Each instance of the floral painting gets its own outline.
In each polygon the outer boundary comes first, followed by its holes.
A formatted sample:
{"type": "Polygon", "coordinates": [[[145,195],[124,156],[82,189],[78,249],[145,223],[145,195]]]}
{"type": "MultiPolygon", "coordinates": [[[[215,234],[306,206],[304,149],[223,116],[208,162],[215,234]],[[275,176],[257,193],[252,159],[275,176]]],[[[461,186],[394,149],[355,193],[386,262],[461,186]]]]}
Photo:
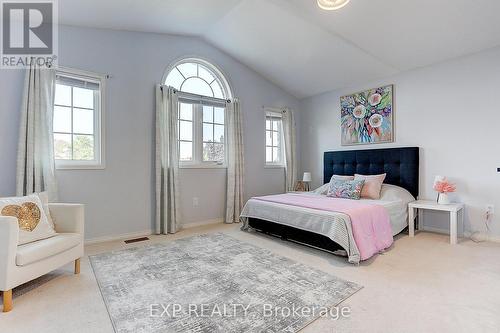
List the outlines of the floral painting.
{"type": "Polygon", "coordinates": [[[379,143],[389,142],[393,142],[393,85],[385,86],[341,97],[340,101],[341,105],[341,130],[342,136],[341,141],[342,145],[349,145],[379,143]]]}

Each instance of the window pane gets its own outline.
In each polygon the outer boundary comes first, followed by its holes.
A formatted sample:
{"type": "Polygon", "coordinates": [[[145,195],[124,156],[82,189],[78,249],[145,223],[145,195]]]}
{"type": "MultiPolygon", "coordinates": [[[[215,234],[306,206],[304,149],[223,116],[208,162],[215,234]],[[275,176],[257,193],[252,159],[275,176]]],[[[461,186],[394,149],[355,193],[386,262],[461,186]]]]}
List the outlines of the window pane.
{"type": "Polygon", "coordinates": [[[279,163],[280,161],[279,149],[277,148],[272,148],[273,152],[273,162],[275,163],[279,163]]]}
{"type": "Polygon", "coordinates": [[[66,85],[56,84],[55,95],[55,101],[54,103],[58,105],[63,105],[70,106],[71,104],[71,87],[66,85]]]}
{"type": "Polygon", "coordinates": [[[94,160],[94,139],[92,135],[73,135],[73,160],[94,160]]]}
{"type": "Polygon", "coordinates": [[[71,134],[56,134],[58,133],[54,134],[54,147],[55,159],[71,159],[72,155],[71,146],[71,134]]]}
{"type": "Polygon", "coordinates": [[[181,73],[182,73],[185,78],[193,77],[197,76],[197,64],[191,63],[185,63],[178,66],[177,67],[181,73]]]}
{"type": "Polygon", "coordinates": [[[192,120],[193,116],[193,106],[192,104],[180,103],[180,111],[179,118],[183,120],[192,120]]]}
{"type": "Polygon", "coordinates": [[[193,127],[192,125],[193,123],[189,121],[180,121],[179,132],[179,139],[182,140],[188,141],[192,141],[192,136],[193,138],[192,131],[193,133],[192,129],[193,127]]]}
{"type": "Polygon", "coordinates": [[[266,131],[266,146],[272,146],[272,133],[274,132],[270,131],[266,131]]]}
{"type": "Polygon", "coordinates": [[[225,113],[225,109],[223,108],[214,108],[214,123],[224,124],[225,113]]]}
{"type": "Polygon", "coordinates": [[[177,69],[178,68],[173,68],[167,77],[165,81],[165,84],[169,86],[171,86],[177,89],[181,89],[180,88],[185,79],[177,69]]]}
{"type": "Polygon", "coordinates": [[[274,132],[270,132],[272,133],[273,145],[274,146],[280,146],[280,141],[279,134],[280,133],[272,131],[274,132]]]}
{"type": "Polygon", "coordinates": [[[213,125],[204,123],[203,126],[203,141],[206,142],[212,142],[214,141],[213,134],[213,125]]]}
{"type": "Polygon", "coordinates": [[[212,90],[208,84],[203,80],[199,78],[195,77],[194,78],[190,78],[186,80],[183,84],[180,91],[206,96],[213,97],[213,93],[212,90]]]}
{"type": "Polygon", "coordinates": [[[94,107],[94,90],[80,88],[74,87],[73,90],[73,107],[89,108],[93,109],[94,107]]]}
{"type": "Polygon", "coordinates": [[[266,162],[273,162],[272,153],[272,148],[270,147],[266,147],[266,162]]]}
{"type": "Polygon", "coordinates": [[[73,108],[73,132],[80,134],[94,134],[94,110],[83,109],[73,108]]]}
{"type": "Polygon", "coordinates": [[[214,95],[214,97],[223,99],[224,97],[223,91],[222,90],[218,82],[216,81],[214,81],[211,85],[214,95]]]}
{"type": "Polygon", "coordinates": [[[270,119],[266,119],[266,130],[272,130],[272,124],[270,119]]]}
{"type": "Polygon", "coordinates": [[[205,122],[210,123],[214,121],[213,118],[213,110],[214,108],[210,106],[203,106],[203,122],[205,122]]]}
{"type": "Polygon", "coordinates": [[[214,141],[217,142],[224,143],[225,132],[224,128],[225,129],[224,125],[214,125],[214,141]]]}
{"type": "Polygon", "coordinates": [[[192,142],[180,142],[179,147],[179,157],[180,161],[191,161],[192,159],[192,142]]]}
{"type": "Polygon", "coordinates": [[[198,65],[198,76],[206,81],[210,84],[211,83],[215,80],[215,77],[204,67],[200,65],[198,65]]]}
{"type": "Polygon", "coordinates": [[[56,132],[62,132],[71,133],[71,108],[69,107],[63,107],[55,106],[54,108],[53,123],[53,131],[56,132]]]}
{"type": "Polygon", "coordinates": [[[223,144],[211,143],[204,143],[203,146],[203,161],[215,161],[220,162],[224,161],[224,146],[223,144]]]}

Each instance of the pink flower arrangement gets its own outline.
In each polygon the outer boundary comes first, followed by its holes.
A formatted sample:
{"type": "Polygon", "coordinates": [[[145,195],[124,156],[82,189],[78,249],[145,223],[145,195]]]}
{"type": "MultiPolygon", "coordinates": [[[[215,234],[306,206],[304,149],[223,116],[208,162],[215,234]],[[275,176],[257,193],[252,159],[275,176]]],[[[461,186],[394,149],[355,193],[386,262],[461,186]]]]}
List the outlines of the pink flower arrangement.
{"type": "Polygon", "coordinates": [[[442,181],[437,181],[434,186],[434,190],[440,193],[451,193],[456,191],[456,186],[448,181],[445,177],[442,181]]]}

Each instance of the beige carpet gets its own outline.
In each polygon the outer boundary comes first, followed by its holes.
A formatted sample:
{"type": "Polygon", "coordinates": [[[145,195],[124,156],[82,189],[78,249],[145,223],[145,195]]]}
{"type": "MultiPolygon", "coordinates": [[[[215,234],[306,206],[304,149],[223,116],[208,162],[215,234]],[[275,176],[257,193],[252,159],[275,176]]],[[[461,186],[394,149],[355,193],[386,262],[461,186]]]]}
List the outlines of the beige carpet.
{"type": "MultiPolygon", "coordinates": [[[[351,318],[336,321],[331,319],[320,319],[305,328],[304,332],[500,332],[500,244],[490,243],[477,244],[466,240],[455,246],[449,246],[447,236],[421,232],[411,239],[406,236],[398,237],[393,248],[386,253],[356,267],[346,263],[346,259],[258,234],[240,232],[236,225],[218,225],[190,229],[170,236],[154,236],[149,243],[163,242],[205,232],[225,232],[235,237],[270,250],[278,254],[364,286],[362,290],[342,304],[351,308],[351,318]]],[[[14,298],[14,308],[12,312],[0,315],[0,331],[13,333],[20,332],[113,332],[111,323],[87,258],[83,258],[81,276],[73,276],[71,264],[56,272],[56,277],[44,282],[41,286],[14,298]]],[[[121,248],[134,247],[139,244],[126,245],[121,242],[107,242],[86,247],[86,254],[93,254],[121,248]]]]}

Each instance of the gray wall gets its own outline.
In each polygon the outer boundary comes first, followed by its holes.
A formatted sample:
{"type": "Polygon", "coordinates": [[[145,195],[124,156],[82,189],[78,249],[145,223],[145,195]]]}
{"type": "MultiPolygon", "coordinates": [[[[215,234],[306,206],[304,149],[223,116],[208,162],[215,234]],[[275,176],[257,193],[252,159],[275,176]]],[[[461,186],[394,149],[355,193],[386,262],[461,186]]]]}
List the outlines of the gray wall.
{"type": "MultiPolygon", "coordinates": [[[[160,82],[167,66],[179,58],[187,56],[198,56],[211,61],[222,69],[229,81],[235,95],[241,99],[245,125],[246,197],[257,195],[282,192],[284,188],[283,169],[265,169],[264,114],[261,106],[288,106],[298,110],[298,101],[244,65],[198,38],[173,36],[161,34],[126,32],[61,26],[59,32],[59,65],[113,75],[107,82],[105,119],[106,169],[78,171],[61,170],[57,172],[61,201],[86,203],[86,239],[92,239],[151,230],[153,224],[154,180],[154,85],[160,82]]],[[[15,164],[18,133],[19,114],[24,72],[19,70],[0,70],[0,137],[0,196],[14,195],[15,190],[15,164]]],[[[183,221],[187,224],[222,218],[225,204],[225,169],[183,169],[181,173],[181,204],[183,221]],[[193,208],[193,197],[199,197],[199,206],[193,208]]]]}
{"type": "MultiPolygon", "coordinates": [[[[466,231],[485,231],[485,208],[487,204],[495,204],[496,213],[491,224],[492,235],[500,240],[500,173],[495,172],[500,165],[500,141],[498,137],[498,128],[500,80],[500,47],[486,52],[429,67],[423,68],[384,79],[312,97],[302,101],[301,144],[303,171],[312,171],[315,186],[321,185],[323,152],[342,149],[362,149],[403,146],[421,146],[420,189],[420,198],[434,199],[436,195],[432,188],[434,175],[446,175],[457,184],[458,191],[452,198],[457,201],[466,203],[466,231]],[[395,143],[369,146],[345,147],[340,146],[340,111],[339,98],[344,95],[386,84],[395,84],[395,143]]],[[[435,213],[424,216],[433,218],[434,223],[426,223],[426,227],[436,229],[449,230],[445,213],[435,213]]]]}

